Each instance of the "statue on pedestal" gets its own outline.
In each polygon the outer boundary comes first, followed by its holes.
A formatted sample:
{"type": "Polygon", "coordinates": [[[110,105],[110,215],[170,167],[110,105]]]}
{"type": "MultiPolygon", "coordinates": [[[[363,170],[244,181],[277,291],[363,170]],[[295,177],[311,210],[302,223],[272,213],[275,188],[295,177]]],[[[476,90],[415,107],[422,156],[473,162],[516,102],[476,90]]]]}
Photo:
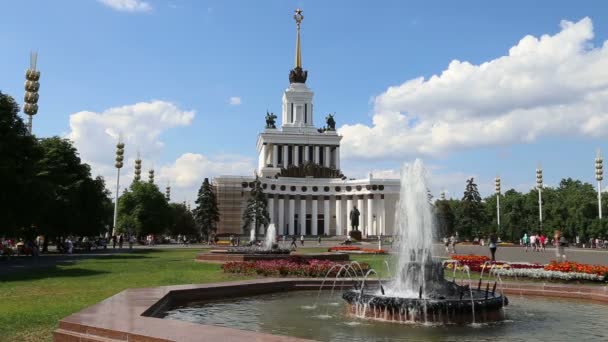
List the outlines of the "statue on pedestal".
{"type": "Polygon", "coordinates": [[[360,213],[356,206],[355,205],[351,211],[350,210],[349,216],[351,223],[352,230],[357,231],[358,231],[359,223],[359,219],[360,213]]]}
{"type": "Polygon", "coordinates": [[[267,110],[266,117],[266,128],[269,129],[276,129],[276,125],[275,122],[277,118],[277,116],[273,113],[269,113],[267,110]]]}
{"type": "Polygon", "coordinates": [[[326,130],[329,131],[335,131],[335,127],[336,123],[334,119],[334,115],[330,114],[327,115],[325,119],[326,119],[326,130]]]}

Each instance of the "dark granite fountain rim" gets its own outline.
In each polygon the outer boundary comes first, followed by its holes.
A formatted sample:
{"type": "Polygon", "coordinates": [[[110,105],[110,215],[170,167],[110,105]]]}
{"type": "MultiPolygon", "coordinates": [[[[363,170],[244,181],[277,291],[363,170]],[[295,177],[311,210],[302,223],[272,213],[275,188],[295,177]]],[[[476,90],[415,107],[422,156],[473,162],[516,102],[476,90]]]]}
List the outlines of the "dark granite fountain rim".
{"type": "MultiPolygon", "coordinates": [[[[152,341],[156,342],[179,341],[200,341],[202,335],[208,340],[253,341],[311,341],[305,339],[213,326],[159,318],[164,306],[181,301],[180,296],[189,296],[195,294],[210,299],[227,298],[259,294],[299,290],[317,290],[324,280],[316,278],[266,278],[260,279],[215,283],[167,286],[147,288],[127,289],[92,306],[66,317],[59,322],[59,327],[54,333],[54,341],[106,341],[110,339],[121,341],[152,341]]],[[[608,288],[599,286],[511,283],[504,283],[504,293],[582,299],[591,300],[608,304],[608,288]]],[[[352,287],[352,280],[348,279],[344,280],[344,288],[352,287]]],[[[330,289],[333,283],[328,281],[324,286],[330,289]]],[[[338,289],[342,288],[341,282],[335,285],[338,289]]]]}

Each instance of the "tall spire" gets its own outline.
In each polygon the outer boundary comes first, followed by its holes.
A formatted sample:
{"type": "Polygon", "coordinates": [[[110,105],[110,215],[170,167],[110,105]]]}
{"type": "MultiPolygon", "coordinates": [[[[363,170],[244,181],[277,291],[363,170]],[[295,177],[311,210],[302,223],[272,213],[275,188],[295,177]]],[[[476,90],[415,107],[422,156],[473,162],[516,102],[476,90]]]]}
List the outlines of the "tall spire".
{"type": "Polygon", "coordinates": [[[300,35],[300,27],[301,23],[304,18],[302,14],[302,10],[299,8],[295,10],[294,20],[295,18],[297,29],[296,48],[295,59],[295,63],[294,67],[297,68],[301,68],[302,66],[301,50],[300,35]]]}
{"type": "Polygon", "coordinates": [[[299,8],[295,10],[294,21],[295,19],[296,23],[297,32],[296,41],[295,64],[294,69],[291,70],[289,77],[290,83],[305,83],[307,78],[307,71],[302,69],[301,47],[300,36],[300,29],[301,23],[304,18],[302,14],[303,11],[299,8]]]}

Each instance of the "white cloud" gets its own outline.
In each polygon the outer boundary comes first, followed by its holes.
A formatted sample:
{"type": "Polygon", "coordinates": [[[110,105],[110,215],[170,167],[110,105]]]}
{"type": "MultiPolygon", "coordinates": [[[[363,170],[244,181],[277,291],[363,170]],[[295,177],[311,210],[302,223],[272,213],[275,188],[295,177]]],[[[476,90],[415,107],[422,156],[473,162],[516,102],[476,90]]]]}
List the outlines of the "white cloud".
{"type": "Polygon", "coordinates": [[[454,60],[441,74],[425,79],[420,77],[389,88],[374,99],[374,112],[371,126],[360,124],[342,126],[338,131],[344,136],[342,143],[344,157],[375,158],[401,158],[414,155],[441,155],[454,150],[513,143],[530,142],[545,136],[583,136],[608,137],[608,41],[600,47],[592,47],[593,29],[591,19],[585,18],[576,23],[562,21],[560,33],[540,37],[526,36],[510,49],[508,55],[478,65],[454,60]]]}
{"type": "Polygon", "coordinates": [[[100,113],[84,111],[70,115],[70,133],[66,136],[74,142],[83,160],[91,165],[93,175],[103,175],[107,186],[114,194],[116,187],[116,170],[114,166],[115,150],[118,138],[121,134],[125,143],[125,159],[120,178],[120,193],[132,183],[134,169],[134,161],[139,150],[142,160],[142,180],[147,181],[149,169],[155,168],[155,182],[163,192],[169,182],[172,188],[171,201],[194,201],[198,189],[204,178],[225,174],[252,174],[255,166],[252,158],[229,155],[210,157],[193,153],[184,153],[173,162],[158,163],[165,143],[160,139],[162,133],[173,128],[190,125],[195,115],[195,111],[184,111],[172,103],[163,101],[151,101],[107,109],[100,113]]]}
{"type": "Polygon", "coordinates": [[[229,102],[230,105],[240,105],[241,103],[241,99],[240,97],[232,96],[234,97],[230,97],[229,102]]]}
{"type": "Polygon", "coordinates": [[[98,1],[111,8],[118,11],[125,12],[148,12],[152,10],[152,6],[147,2],[140,0],[98,0],[98,1]]]}
{"type": "Polygon", "coordinates": [[[175,195],[171,198],[176,201],[183,201],[184,199],[193,201],[202,182],[205,177],[211,178],[220,175],[253,175],[255,166],[253,158],[231,155],[224,155],[212,157],[208,157],[200,154],[190,153],[184,153],[172,163],[162,166],[158,173],[159,184],[163,184],[163,188],[169,182],[171,183],[172,191],[175,195]]]}

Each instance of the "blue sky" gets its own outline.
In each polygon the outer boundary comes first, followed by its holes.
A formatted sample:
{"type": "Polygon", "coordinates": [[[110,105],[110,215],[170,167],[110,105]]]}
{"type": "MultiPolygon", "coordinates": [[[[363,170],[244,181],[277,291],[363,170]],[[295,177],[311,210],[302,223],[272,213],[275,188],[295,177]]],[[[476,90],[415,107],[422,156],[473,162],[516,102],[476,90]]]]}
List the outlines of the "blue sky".
{"type": "MultiPolygon", "coordinates": [[[[492,191],[494,175],[501,174],[504,188],[528,189],[534,182],[534,168],[542,162],[546,184],[555,185],[563,176],[593,181],[593,158],[597,147],[608,151],[603,128],[608,117],[604,103],[563,100],[558,91],[601,95],[608,85],[598,65],[587,62],[595,49],[602,57],[602,46],[608,38],[608,3],[603,1],[510,1],[501,3],[484,1],[292,1],[80,0],[46,1],[23,0],[4,2],[0,33],[4,48],[0,65],[0,89],[22,101],[24,75],[30,50],[38,50],[41,74],[40,109],[33,123],[37,136],[63,135],[72,137],[94,171],[112,181],[113,140],[121,115],[135,115],[121,134],[127,135],[127,154],[131,159],[139,149],[147,163],[160,170],[160,181],[175,184],[177,200],[192,198],[203,177],[224,173],[252,174],[248,166],[256,164],[255,135],[263,128],[265,110],[280,112],[282,91],[288,86],[288,72],[293,66],[295,29],[292,15],[296,6],[305,10],[302,31],[304,68],[309,71],[308,86],[315,91],[316,121],[320,126],[326,113],[335,112],[340,132],[382,150],[362,148],[346,136],[343,169],[348,176],[365,176],[370,169],[385,175],[395,175],[400,163],[421,156],[429,166],[434,190],[447,189],[453,196],[460,196],[466,176],[476,175],[484,195],[492,191]],[[552,56],[560,53],[560,47],[537,47],[537,56],[549,55],[547,63],[530,66],[521,60],[505,62],[505,73],[523,76],[516,79],[538,80],[548,92],[522,102],[513,87],[492,95],[494,72],[485,77],[482,69],[469,82],[444,82],[416,86],[416,93],[379,101],[391,86],[398,87],[413,79],[443,74],[453,60],[466,61],[475,66],[503,57],[526,36],[558,35],[565,28],[559,24],[563,19],[581,26],[581,35],[590,30],[583,18],[589,18],[593,37],[570,39],[585,46],[556,61],[552,56]],[[470,132],[454,123],[500,124],[518,110],[555,108],[576,102],[573,111],[583,108],[590,111],[579,120],[576,116],[553,111],[539,116],[538,121],[555,121],[555,125],[528,132],[526,128],[535,126],[533,113],[517,114],[522,127],[511,124],[504,127],[510,134],[482,133],[475,142],[475,127],[470,132]],[[423,125],[442,121],[453,123],[443,134],[453,136],[459,132],[472,138],[418,147],[426,135],[423,125]],[[373,118],[391,118],[386,111],[408,116],[408,127],[395,131],[386,127],[365,131],[374,126],[373,118]],[[461,98],[457,105],[474,107],[485,100],[502,104],[445,116],[453,103],[442,98],[461,98]],[[158,100],[162,109],[151,105],[141,116],[125,107],[158,100]],[[597,74],[597,79],[572,81],[576,86],[563,85],[579,75],[597,74]],[[376,143],[404,135],[402,147],[398,138],[389,146],[376,143]],[[119,7],[129,3],[141,6],[139,11],[129,11],[119,7]],[[489,97],[478,101],[475,95],[487,89],[489,97]],[[565,65],[563,78],[550,77],[565,65]],[[502,103],[500,95],[512,91],[512,97],[502,103]],[[241,104],[230,104],[230,97],[238,97],[241,104]],[[409,130],[421,123],[417,134],[409,130]],[[594,84],[588,90],[582,83],[594,84]]],[[[124,173],[133,173],[129,164],[124,173]]]]}

